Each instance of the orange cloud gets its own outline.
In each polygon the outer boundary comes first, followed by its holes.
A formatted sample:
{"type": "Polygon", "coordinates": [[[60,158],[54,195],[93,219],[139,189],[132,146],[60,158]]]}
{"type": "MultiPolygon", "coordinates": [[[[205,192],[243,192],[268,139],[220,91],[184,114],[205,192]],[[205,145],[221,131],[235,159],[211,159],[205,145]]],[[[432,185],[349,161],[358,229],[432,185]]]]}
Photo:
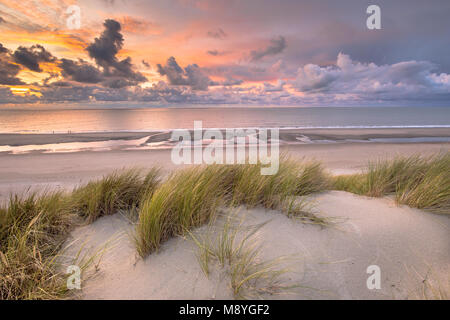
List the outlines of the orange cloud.
{"type": "MultiPolygon", "coordinates": [[[[124,16],[120,16],[114,17],[113,15],[112,19],[116,20],[120,23],[122,27],[122,31],[125,33],[131,33],[143,35],[158,35],[162,33],[162,28],[155,23],[142,19],[126,15],[124,16]]],[[[108,18],[111,18],[109,15],[108,18]]]]}

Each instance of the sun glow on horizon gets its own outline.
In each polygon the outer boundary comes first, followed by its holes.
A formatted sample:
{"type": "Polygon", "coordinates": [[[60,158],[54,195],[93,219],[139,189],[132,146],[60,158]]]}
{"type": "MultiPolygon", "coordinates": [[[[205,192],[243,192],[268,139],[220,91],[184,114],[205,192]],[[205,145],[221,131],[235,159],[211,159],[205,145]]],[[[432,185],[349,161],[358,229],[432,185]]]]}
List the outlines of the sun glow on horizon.
{"type": "Polygon", "coordinates": [[[34,95],[38,97],[41,97],[42,95],[40,92],[33,89],[31,89],[27,87],[9,87],[10,90],[13,94],[18,95],[34,95]]]}

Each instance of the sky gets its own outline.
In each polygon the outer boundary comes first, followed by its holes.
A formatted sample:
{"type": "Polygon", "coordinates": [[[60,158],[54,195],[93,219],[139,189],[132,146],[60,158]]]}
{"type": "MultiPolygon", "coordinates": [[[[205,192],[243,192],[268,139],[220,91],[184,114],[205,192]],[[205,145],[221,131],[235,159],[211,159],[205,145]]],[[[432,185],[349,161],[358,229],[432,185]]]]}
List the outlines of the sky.
{"type": "Polygon", "coordinates": [[[163,0],[20,0],[0,0],[0,104],[6,105],[75,103],[96,104],[112,103],[161,105],[216,104],[318,106],[331,105],[424,105],[450,105],[450,0],[340,0],[163,0]],[[368,30],[366,8],[373,3],[381,8],[381,30],[368,30]],[[67,10],[73,4],[80,8],[80,29],[72,29],[68,23],[71,17],[67,10]]]}

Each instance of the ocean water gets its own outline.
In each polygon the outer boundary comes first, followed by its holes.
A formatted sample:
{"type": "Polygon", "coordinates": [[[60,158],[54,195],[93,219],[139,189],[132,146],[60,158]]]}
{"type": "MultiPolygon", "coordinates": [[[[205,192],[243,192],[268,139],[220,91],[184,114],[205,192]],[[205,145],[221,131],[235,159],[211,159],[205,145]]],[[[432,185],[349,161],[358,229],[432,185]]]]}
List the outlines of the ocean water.
{"type": "Polygon", "coordinates": [[[0,133],[29,133],[100,132],[137,131],[152,131],[176,129],[189,129],[193,128],[194,121],[203,121],[203,128],[334,128],[367,128],[438,127],[450,127],[450,107],[297,107],[212,107],[208,108],[180,108],[92,109],[56,109],[34,110],[30,108],[18,110],[10,109],[0,109],[0,133]]]}

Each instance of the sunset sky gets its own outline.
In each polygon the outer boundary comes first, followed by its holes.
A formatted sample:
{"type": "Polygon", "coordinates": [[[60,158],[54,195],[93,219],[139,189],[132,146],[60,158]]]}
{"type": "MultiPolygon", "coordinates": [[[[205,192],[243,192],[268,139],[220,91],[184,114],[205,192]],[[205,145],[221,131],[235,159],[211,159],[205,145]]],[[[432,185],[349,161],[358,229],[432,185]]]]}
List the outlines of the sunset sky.
{"type": "Polygon", "coordinates": [[[86,103],[91,104],[120,102],[162,105],[185,104],[306,105],[450,105],[450,0],[421,1],[403,0],[392,1],[336,0],[303,1],[299,0],[72,0],[0,0],[0,104],[86,103]],[[368,30],[366,26],[366,9],[372,3],[381,7],[382,30],[368,30]],[[77,4],[81,10],[81,28],[73,31],[67,27],[67,7],[77,4]]]}

